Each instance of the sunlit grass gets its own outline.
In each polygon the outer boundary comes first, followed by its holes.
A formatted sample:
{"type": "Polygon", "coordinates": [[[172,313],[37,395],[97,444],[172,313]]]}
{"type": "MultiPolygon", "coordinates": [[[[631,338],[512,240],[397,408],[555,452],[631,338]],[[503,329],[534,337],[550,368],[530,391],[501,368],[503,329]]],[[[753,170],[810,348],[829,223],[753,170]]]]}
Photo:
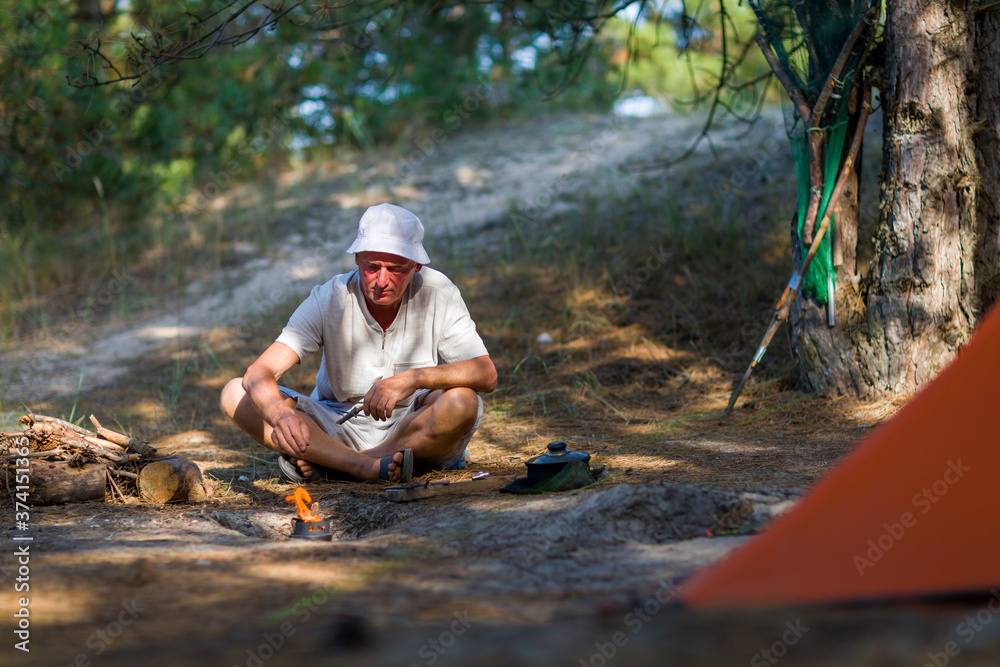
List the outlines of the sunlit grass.
{"type": "MultiPolygon", "coordinates": [[[[520,221],[517,206],[476,234],[438,235],[427,240],[434,265],[458,283],[499,370],[499,388],[486,398],[487,414],[472,453],[498,474],[517,473],[523,458],[540,453],[549,439],[565,439],[619,470],[633,470],[627,480],[668,479],[736,484],[745,474],[733,467],[738,457],[694,444],[697,439],[720,440],[769,430],[807,428],[801,416],[806,408],[823,413],[814,400],[794,391],[798,371],[780,335],[745,391],[742,407],[728,422],[720,417],[735,378],[744,370],[759,340],[747,326],[767,315],[788,276],[790,257],[787,221],[794,184],[789,167],[777,156],[769,179],[743,183],[741,195],[724,196],[721,188],[761,136],[750,136],[751,144],[729,162],[698,159],[669,170],[631,177],[627,189],[598,182],[583,192],[566,191],[556,205],[520,221]],[[544,332],[552,342],[538,342],[544,332]]],[[[31,407],[58,416],[97,413],[103,421],[183,450],[186,433],[206,433],[218,449],[246,462],[243,475],[259,481],[274,478],[273,455],[230,424],[218,409],[219,392],[227,380],[238,376],[271,343],[306,292],[270,307],[247,333],[223,325],[194,339],[167,341],[118,385],[80,395],[31,407]]],[[[133,256],[136,278],[95,319],[129,311],[128,298],[154,298],[157,283],[178,290],[184,282],[259,256],[328,198],[353,190],[361,181],[331,178],[333,171],[312,167],[274,180],[281,186],[235,188],[193,228],[161,220],[149,248],[133,256]],[[268,199],[293,203],[280,210],[266,204],[268,199]]],[[[312,390],[318,357],[288,371],[281,383],[305,391],[312,390]]],[[[215,473],[236,493],[257,493],[234,473],[215,473]]]]}

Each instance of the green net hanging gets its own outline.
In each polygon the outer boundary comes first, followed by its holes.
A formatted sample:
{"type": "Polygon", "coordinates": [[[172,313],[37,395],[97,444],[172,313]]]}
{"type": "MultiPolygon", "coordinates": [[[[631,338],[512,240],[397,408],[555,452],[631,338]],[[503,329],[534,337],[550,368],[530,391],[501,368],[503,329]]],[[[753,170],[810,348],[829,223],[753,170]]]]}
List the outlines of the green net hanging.
{"type": "MultiPolygon", "coordinates": [[[[870,0],[749,0],[766,39],[795,86],[801,91],[810,107],[815,106],[840,55],[855,28],[870,10],[870,0]]],[[[802,241],[812,186],[810,178],[810,147],[807,132],[820,130],[824,135],[825,152],[822,158],[822,177],[820,206],[815,225],[825,216],[845,153],[850,115],[850,97],[858,67],[866,46],[866,38],[856,40],[816,130],[810,128],[796,111],[786,110],[786,128],[798,182],[797,213],[797,238],[804,254],[807,250],[802,241]]],[[[819,303],[828,303],[828,286],[835,283],[832,250],[833,227],[837,222],[832,215],[829,229],[824,237],[803,281],[802,292],[819,303]]]]}

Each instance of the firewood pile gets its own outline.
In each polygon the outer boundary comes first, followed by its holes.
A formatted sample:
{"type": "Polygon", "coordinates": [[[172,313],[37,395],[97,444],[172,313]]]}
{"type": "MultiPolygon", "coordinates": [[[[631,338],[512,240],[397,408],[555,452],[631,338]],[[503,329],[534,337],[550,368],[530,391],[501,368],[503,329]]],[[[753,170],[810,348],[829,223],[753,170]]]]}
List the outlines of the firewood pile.
{"type": "Polygon", "coordinates": [[[35,414],[26,414],[18,420],[27,427],[24,431],[0,433],[0,445],[4,463],[5,491],[13,499],[15,487],[22,491],[27,477],[28,499],[34,505],[46,505],[97,500],[130,503],[143,502],[159,503],[206,499],[207,494],[199,467],[182,456],[157,456],[157,450],[145,442],[104,427],[93,414],[89,417],[94,431],[57,418],[35,414]]]}

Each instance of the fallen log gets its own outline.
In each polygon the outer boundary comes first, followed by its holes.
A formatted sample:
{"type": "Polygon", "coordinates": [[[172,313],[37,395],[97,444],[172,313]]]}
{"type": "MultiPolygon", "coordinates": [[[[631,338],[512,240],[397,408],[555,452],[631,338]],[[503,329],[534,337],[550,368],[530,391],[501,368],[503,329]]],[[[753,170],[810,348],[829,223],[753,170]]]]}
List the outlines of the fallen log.
{"type": "Polygon", "coordinates": [[[26,414],[19,420],[29,428],[20,432],[0,433],[0,463],[7,475],[7,493],[13,495],[8,481],[16,459],[30,460],[40,473],[37,481],[37,504],[51,504],[105,498],[105,484],[110,485],[113,501],[119,497],[127,501],[126,493],[115,480],[115,476],[126,481],[125,490],[136,491],[145,501],[159,503],[206,499],[210,493],[197,466],[182,456],[170,456],[153,459],[156,449],[137,439],[106,428],[92,414],[89,418],[96,429],[96,433],[61,419],[35,414],[26,414]]]}
{"type": "Polygon", "coordinates": [[[103,502],[105,498],[105,488],[106,466],[101,463],[87,463],[80,467],[74,467],[67,461],[32,461],[28,497],[32,505],[51,505],[98,500],[103,502]]]}
{"type": "Polygon", "coordinates": [[[145,502],[161,503],[178,502],[188,500],[201,500],[207,497],[200,469],[192,461],[180,456],[170,456],[148,463],[140,470],[137,482],[140,496],[145,502]]]}

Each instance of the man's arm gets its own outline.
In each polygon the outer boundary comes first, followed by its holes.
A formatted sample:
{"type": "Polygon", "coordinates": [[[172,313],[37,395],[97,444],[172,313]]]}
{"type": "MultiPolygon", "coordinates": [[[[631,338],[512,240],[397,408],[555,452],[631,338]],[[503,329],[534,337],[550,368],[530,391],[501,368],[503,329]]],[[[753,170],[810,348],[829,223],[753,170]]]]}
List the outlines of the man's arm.
{"type": "Polygon", "coordinates": [[[456,387],[467,387],[481,393],[490,393],[495,389],[497,382],[497,374],[494,364],[488,354],[476,358],[429,367],[408,370],[375,383],[364,399],[364,411],[378,420],[388,418],[396,404],[410,396],[420,389],[448,389],[456,387]]]}
{"type": "Polygon", "coordinates": [[[461,386],[468,387],[480,393],[490,393],[495,389],[497,382],[497,374],[494,364],[487,354],[473,359],[417,369],[410,371],[415,375],[414,383],[417,389],[444,389],[461,386]]]}
{"type": "Polygon", "coordinates": [[[309,445],[308,428],[296,414],[294,408],[287,405],[283,396],[280,392],[277,381],[285,372],[299,362],[299,357],[291,348],[279,341],[271,344],[247,370],[243,378],[242,385],[254,406],[265,422],[273,428],[271,436],[274,445],[283,453],[301,456],[309,445]]]}

